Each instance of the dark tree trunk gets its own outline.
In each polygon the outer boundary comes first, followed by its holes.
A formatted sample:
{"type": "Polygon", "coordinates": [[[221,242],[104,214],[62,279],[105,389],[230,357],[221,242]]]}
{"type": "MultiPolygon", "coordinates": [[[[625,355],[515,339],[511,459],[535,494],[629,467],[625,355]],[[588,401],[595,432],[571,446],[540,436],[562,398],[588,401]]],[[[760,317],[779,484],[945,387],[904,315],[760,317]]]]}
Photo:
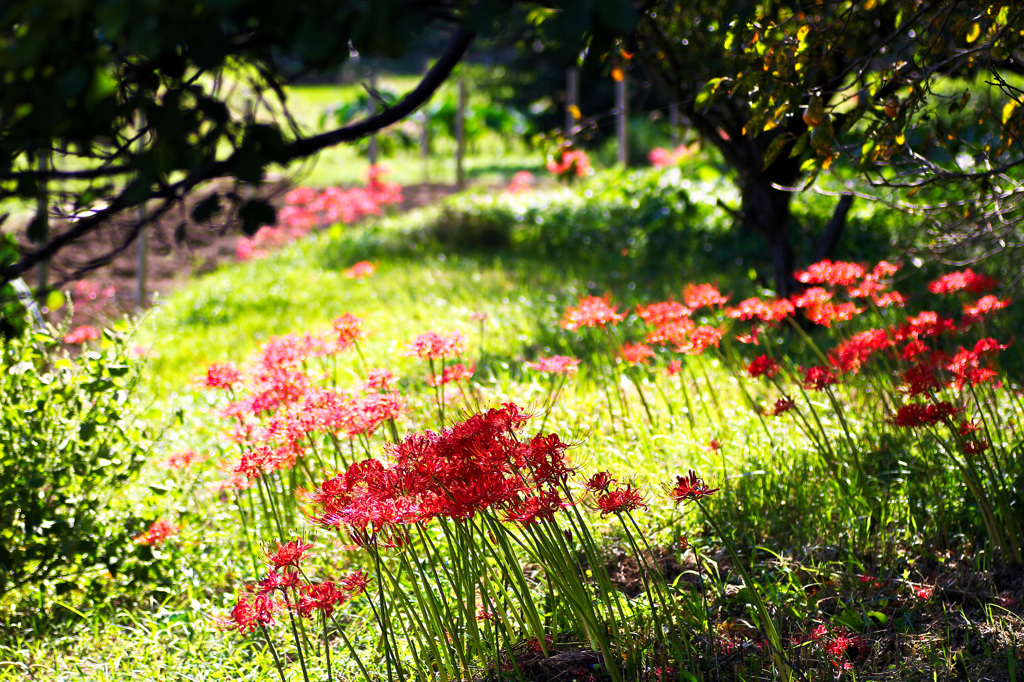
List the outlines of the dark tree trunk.
{"type": "Polygon", "coordinates": [[[768,248],[777,293],[778,297],[788,297],[796,291],[797,287],[793,274],[795,269],[795,261],[793,249],[787,231],[790,215],[790,203],[791,193],[774,187],[772,179],[765,174],[748,174],[743,178],[741,190],[742,194],[741,213],[744,227],[754,230],[763,237],[768,248]]]}

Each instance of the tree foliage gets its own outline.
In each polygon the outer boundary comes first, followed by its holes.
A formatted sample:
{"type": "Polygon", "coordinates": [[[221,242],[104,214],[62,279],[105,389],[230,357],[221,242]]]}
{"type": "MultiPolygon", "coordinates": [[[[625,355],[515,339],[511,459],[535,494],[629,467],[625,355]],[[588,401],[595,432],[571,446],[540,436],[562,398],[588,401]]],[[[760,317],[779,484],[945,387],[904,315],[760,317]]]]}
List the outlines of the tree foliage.
{"type": "MultiPolygon", "coordinates": [[[[168,212],[185,193],[217,177],[254,185],[260,183],[271,165],[283,166],[335,144],[356,140],[408,116],[425,103],[463,57],[477,34],[499,32],[511,3],[459,2],[452,0],[350,0],[342,1],[196,0],[10,0],[0,12],[0,201],[47,197],[50,211],[63,220],[61,229],[48,233],[42,211],[27,232],[35,246],[2,268],[0,283],[15,278],[75,240],[93,238],[101,225],[139,205],[148,207],[147,215],[84,269],[99,266],[127,247],[148,222],[168,212]],[[397,57],[427,30],[448,33],[447,45],[416,89],[375,114],[316,135],[303,131],[288,114],[284,86],[305,74],[334,70],[353,57],[397,57]]],[[[619,28],[630,25],[631,11],[624,0],[569,0],[551,3],[543,19],[566,46],[589,44],[596,54],[611,47],[619,28]]],[[[271,206],[240,191],[227,191],[199,204],[193,217],[202,221],[229,207],[237,211],[247,233],[275,220],[271,206]]]]}
{"type": "MultiPolygon", "coordinates": [[[[701,4],[661,1],[650,4],[626,49],[670,92],[704,140],[717,146],[736,170],[743,192],[741,220],[766,238],[773,254],[778,289],[788,292],[795,260],[786,234],[791,190],[808,187],[822,171],[834,173],[852,193],[887,202],[927,219],[937,238],[935,246],[958,246],[983,234],[993,244],[1017,234],[1019,187],[1017,168],[1024,158],[1018,137],[1024,114],[1018,106],[1022,92],[1010,82],[1022,69],[1020,46],[1024,28],[1024,9],[1018,3],[938,3],[915,0],[861,0],[857,2],[724,0],[701,4]]],[[[838,235],[824,234],[822,257],[838,235]]],[[[841,219],[831,225],[833,231],[841,229],[841,219]]]]}

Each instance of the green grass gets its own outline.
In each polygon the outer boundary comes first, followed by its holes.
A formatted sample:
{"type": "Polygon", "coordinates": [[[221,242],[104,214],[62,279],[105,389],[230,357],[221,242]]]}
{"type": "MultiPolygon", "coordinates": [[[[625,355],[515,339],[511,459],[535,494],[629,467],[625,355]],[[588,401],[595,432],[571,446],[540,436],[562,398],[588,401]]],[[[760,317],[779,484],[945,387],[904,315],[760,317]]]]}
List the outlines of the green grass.
{"type": "MultiPolygon", "coordinates": [[[[372,333],[360,346],[368,365],[393,368],[411,408],[401,430],[437,428],[421,362],[398,353],[419,332],[461,330],[469,340],[466,357],[478,364],[472,390],[475,402],[488,407],[509,400],[539,411],[551,384],[523,366],[540,355],[571,354],[584,359],[580,375],[570,382],[545,428],[577,443],[570,456],[586,475],[602,468],[647,490],[648,510],[641,512],[648,541],[684,562],[675,547],[682,532],[701,553],[702,564],[682,563],[672,588],[680,599],[692,598],[701,629],[750,652],[752,609],[723,540],[736,543],[757,592],[768,603],[785,641],[805,639],[812,626],[845,627],[875,643],[845,679],[943,679],[1007,673],[1024,629],[1019,606],[1000,608],[994,598],[1021,591],[1005,579],[965,494],[956,471],[937,457],[936,435],[916,441],[883,424],[879,403],[892,372],[862,377],[839,395],[847,406],[845,426],[821,392],[808,399],[839,448],[847,427],[862,441],[872,483],[846,497],[794,420],[761,421],[747,400],[769,404],[778,394],[769,384],[742,378],[740,362],[729,354],[773,351],[794,365],[815,363],[813,352],[797,332],[771,331],[761,349],[739,348],[726,338],[721,355],[710,351],[688,363],[692,372],[669,378],[662,370],[669,354],[661,353],[657,371],[640,372],[638,385],[602,366],[602,335],[566,332],[558,326],[564,310],[581,296],[610,293],[623,309],[680,294],[683,282],[715,281],[737,301],[758,292],[759,246],[733,236],[716,198],[735,199],[734,188],[707,169],[685,169],[687,198],[670,195],[658,174],[604,175],[577,189],[551,189],[515,198],[479,194],[449,199],[444,205],[351,228],[333,228],[261,261],[225,267],[170,296],[145,322],[140,341],[151,346],[150,385],[170,423],[163,454],[190,447],[211,456],[210,463],[175,475],[153,468],[144,483],[167,483],[166,509],[184,521],[187,531],[165,556],[172,587],[157,604],[136,596],[102,609],[71,594],[61,599],[80,613],[49,603],[37,618],[13,617],[3,631],[0,679],[126,679],[143,675],[163,679],[275,679],[269,653],[256,640],[218,633],[209,616],[225,613],[239,584],[255,576],[233,501],[212,488],[222,477],[215,460],[239,456],[221,432],[225,422],[215,414],[225,400],[188,386],[211,362],[243,362],[271,336],[321,329],[344,311],[360,316],[372,333]],[[691,467],[721,490],[709,502],[727,537],[718,537],[696,512],[683,514],[664,495],[661,488],[691,467]],[[364,258],[378,263],[378,273],[363,282],[343,278],[342,270],[364,258]],[[946,578],[932,600],[917,599],[911,589],[946,578]],[[649,403],[656,426],[648,424],[637,385],[649,403]],[[613,380],[622,387],[624,406],[615,406],[613,380]],[[482,328],[473,313],[488,314],[482,328]]],[[[852,217],[848,259],[885,258],[889,217],[860,206],[852,217]]],[[[765,657],[707,654],[703,679],[764,679],[772,674],[765,657]]],[[[813,642],[792,649],[807,680],[838,674],[813,642]]],[[[613,516],[592,519],[614,563],[626,541],[613,516]]],[[[343,572],[360,560],[353,553],[330,550],[334,538],[320,534],[330,571],[343,572]]],[[[829,200],[810,198],[797,208],[812,226],[826,221],[829,200]]],[[[338,374],[348,384],[364,375],[360,362],[350,354],[339,359],[338,374]]],[[[615,328],[620,340],[638,340],[646,330],[635,317],[615,328]]],[[[1019,432],[1020,406],[1000,412],[1009,435],[1019,432]]],[[[814,341],[826,347],[846,332],[818,330],[814,341]]],[[[373,628],[351,624],[353,635],[370,638],[373,628]]],[[[925,271],[914,274],[907,286],[932,276],[925,271]]],[[[378,453],[383,439],[375,435],[369,446],[378,453]]],[[[301,679],[293,662],[289,679],[301,679]]]]}

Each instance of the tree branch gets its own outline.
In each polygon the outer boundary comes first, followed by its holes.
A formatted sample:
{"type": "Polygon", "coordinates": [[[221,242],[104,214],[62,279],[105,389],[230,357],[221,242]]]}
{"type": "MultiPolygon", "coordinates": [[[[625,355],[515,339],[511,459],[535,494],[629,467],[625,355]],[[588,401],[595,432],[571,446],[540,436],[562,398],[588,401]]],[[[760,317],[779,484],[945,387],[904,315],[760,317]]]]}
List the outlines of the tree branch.
{"type": "MultiPolygon", "coordinates": [[[[462,59],[475,37],[475,32],[460,26],[453,35],[443,53],[415,88],[393,106],[360,121],[317,136],[295,140],[285,145],[279,162],[285,164],[294,160],[307,157],[331,146],[360,139],[402,120],[426,103],[451,74],[455,67],[462,59]]],[[[107,207],[74,223],[70,228],[55,236],[42,246],[25,254],[16,262],[0,270],[0,284],[16,279],[40,262],[50,258],[68,244],[93,232],[101,225],[136,204],[127,201],[123,193],[114,199],[107,207]]],[[[151,193],[149,198],[170,201],[180,198],[200,184],[214,179],[233,175],[233,159],[229,158],[199,167],[177,182],[151,193]]],[[[136,239],[144,224],[140,224],[133,229],[122,244],[102,257],[108,262],[136,239]]],[[[98,267],[104,263],[89,262],[90,268],[98,267]]]]}

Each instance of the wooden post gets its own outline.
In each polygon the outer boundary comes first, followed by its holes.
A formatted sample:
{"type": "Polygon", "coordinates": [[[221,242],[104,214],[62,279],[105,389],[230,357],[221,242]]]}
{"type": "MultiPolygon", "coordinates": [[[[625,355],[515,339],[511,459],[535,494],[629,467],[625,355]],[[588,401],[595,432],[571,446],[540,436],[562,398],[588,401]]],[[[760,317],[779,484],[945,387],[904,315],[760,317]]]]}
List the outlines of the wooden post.
{"type": "Polygon", "coordinates": [[[628,166],[628,141],[627,137],[628,129],[628,101],[627,80],[624,72],[620,81],[616,79],[615,86],[616,112],[616,127],[618,142],[618,162],[624,166],[628,166]]]}
{"type": "Polygon", "coordinates": [[[674,102],[669,105],[669,122],[671,130],[671,137],[673,149],[677,147],[679,143],[679,135],[678,131],[679,123],[679,113],[677,104],[674,102]]]}
{"type": "MultiPolygon", "coordinates": [[[[369,72],[370,91],[369,114],[371,117],[377,113],[377,105],[376,100],[377,84],[376,73],[374,69],[369,72]]],[[[376,132],[370,135],[368,155],[370,165],[373,166],[377,164],[378,150],[378,142],[376,132]]]]}
{"type": "MultiPolygon", "coordinates": [[[[49,236],[48,201],[48,182],[45,175],[39,181],[39,193],[37,199],[37,211],[35,219],[39,223],[35,226],[35,233],[33,241],[37,247],[46,246],[49,236]]],[[[36,269],[37,281],[36,297],[41,307],[45,306],[48,289],[49,262],[47,258],[39,261],[36,269]]],[[[37,166],[40,173],[45,174],[51,169],[51,152],[47,145],[47,149],[41,149],[37,161],[37,166]]]]}
{"type": "MultiPolygon", "coordinates": [[[[148,306],[147,293],[148,263],[148,232],[144,225],[140,229],[137,248],[137,297],[136,301],[137,307],[141,312],[148,306]]],[[[142,152],[144,148],[144,127],[141,112],[138,118],[138,133],[139,137],[137,141],[138,151],[142,152]]],[[[146,206],[144,201],[137,209],[137,219],[141,224],[146,220],[146,206]]]]}
{"type": "Polygon", "coordinates": [[[565,124],[563,135],[568,142],[572,142],[576,126],[576,114],[579,110],[579,67],[573,66],[568,68],[567,73],[566,101],[565,124]]]}
{"type": "Polygon", "coordinates": [[[423,181],[428,182],[430,178],[429,165],[430,148],[429,129],[429,123],[430,119],[429,112],[424,108],[422,112],[421,150],[421,154],[423,165],[423,181]]]}
{"type": "Polygon", "coordinates": [[[460,75],[458,86],[458,96],[456,118],[456,140],[457,144],[456,155],[456,183],[457,189],[462,190],[465,186],[464,158],[465,152],[465,121],[466,93],[465,80],[464,76],[460,75]]]}

